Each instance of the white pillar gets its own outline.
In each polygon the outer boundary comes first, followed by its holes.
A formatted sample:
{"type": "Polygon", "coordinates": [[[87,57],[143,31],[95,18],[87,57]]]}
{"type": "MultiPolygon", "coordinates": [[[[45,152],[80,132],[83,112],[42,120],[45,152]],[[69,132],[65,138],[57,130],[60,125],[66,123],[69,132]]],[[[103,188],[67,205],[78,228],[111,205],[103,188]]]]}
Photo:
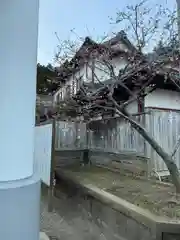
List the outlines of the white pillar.
{"type": "Polygon", "coordinates": [[[39,237],[39,198],[40,186],[38,178],[34,176],[33,171],[34,139],[35,108],[36,96],[36,75],[37,53],[38,27],[38,22],[39,0],[1,0],[0,3],[0,116],[0,207],[0,235],[2,239],[13,240],[37,240],[39,237]]]}
{"type": "Polygon", "coordinates": [[[35,105],[36,95],[36,73],[37,51],[38,25],[38,0],[2,0],[0,3],[0,85],[1,83],[0,92],[0,135],[0,181],[4,181],[22,179],[31,176],[33,172],[33,160],[34,138],[35,105]]]}

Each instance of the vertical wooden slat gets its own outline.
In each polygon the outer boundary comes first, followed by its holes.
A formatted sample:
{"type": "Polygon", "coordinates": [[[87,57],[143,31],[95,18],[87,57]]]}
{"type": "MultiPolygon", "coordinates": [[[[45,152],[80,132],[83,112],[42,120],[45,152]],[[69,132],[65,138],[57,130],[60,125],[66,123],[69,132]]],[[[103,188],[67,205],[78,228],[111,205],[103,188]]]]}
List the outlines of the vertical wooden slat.
{"type": "Polygon", "coordinates": [[[85,147],[86,143],[86,127],[85,123],[68,122],[58,121],[57,126],[59,126],[60,127],[56,127],[56,149],[69,148],[80,148],[85,147]],[[77,136],[79,136],[78,138],[77,140],[77,136]]]}
{"type": "MultiPolygon", "coordinates": [[[[177,140],[180,133],[180,126],[179,128],[180,120],[180,112],[162,110],[158,110],[152,109],[150,115],[146,116],[146,127],[147,129],[160,145],[164,148],[166,152],[170,154],[172,151],[175,145],[177,140]]],[[[168,172],[165,164],[161,157],[153,150],[149,144],[147,144],[147,155],[152,158],[151,159],[151,169],[154,168],[157,172],[161,172],[166,171],[168,172]]],[[[180,149],[179,149],[176,154],[174,160],[178,167],[179,169],[180,163],[180,149]]]]}
{"type": "Polygon", "coordinates": [[[145,152],[144,151],[144,141],[140,135],[132,128],[130,124],[122,120],[123,119],[119,120],[120,119],[114,120],[108,120],[112,123],[108,123],[107,126],[110,125],[115,126],[111,128],[106,128],[102,127],[100,120],[96,123],[98,127],[96,127],[100,130],[98,134],[96,130],[92,134],[92,145],[97,148],[108,148],[109,150],[122,151],[133,151],[141,153],[145,152]],[[103,139],[100,137],[103,136],[103,139]]]}
{"type": "MultiPolygon", "coordinates": [[[[99,148],[120,151],[129,151],[136,152],[140,154],[144,154],[151,159],[148,164],[149,170],[151,171],[153,167],[157,171],[165,171],[167,170],[166,166],[163,161],[151,147],[140,135],[137,131],[133,129],[129,123],[119,118],[111,120],[107,123],[107,127],[104,126],[101,121],[97,121],[96,123],[98,131],[91,131],[89,134],[90,138],[88,142],[88,145],[93,148],[99,148]]],[[[149,109],[147,110],[151,110],[150,114],[146,114],[145,122],[145,126],[148,131],[158,142],[167,152],[171,152],[174,145],[180,133],[180,113],[160,110],[149,109]]],[[[87,145],[85,140],[86,130],[84,123],[80,123],[79,125],[80,133],[79,131],[80,136],[79,143],[75,147],[75,136],[71,137],[71,132],[67,130],[66,133],[66,138],[59,137],[63,133],[61,127],[57,128],[59,133],[57,133],[60,142],[56,141],[59,148],[63,146],[70,147],[82,148],[87,145]]],[[[175,155],[174,160],[179,168],[180,166],[180,148],[175,155]]],[[[76,124],[68,123],[66,127],[69,128],[74,129],[75,125],[76,124]]],[[[61,125],[58,123],[59,126],[62,126],[63,122],[61,122],[61,125]]]]}

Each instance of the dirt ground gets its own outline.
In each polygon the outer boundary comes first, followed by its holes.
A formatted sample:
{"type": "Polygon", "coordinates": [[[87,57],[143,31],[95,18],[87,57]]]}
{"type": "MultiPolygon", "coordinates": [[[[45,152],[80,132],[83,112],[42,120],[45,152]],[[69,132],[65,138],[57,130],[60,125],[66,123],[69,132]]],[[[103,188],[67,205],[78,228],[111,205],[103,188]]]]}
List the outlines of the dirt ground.
{"type": "Polygon", "coordinates": [[[176,196],[174,186],[162,184],[152,181],[146,179],[142,179],[138,176],[128,175],[124,173],[117,173],[101,168],[92,166],[84,167],[80,167],[75,167],[66,169],[67,173],[76,178],[88,184],[89,183],[94,184],[100,188],[128,201],[135,204],[156,214],[162,216],[175,219],[180,219],[180,202],[176,196]]]}
{"type": "Polygon", "coordinates": [[[60,198],[54,198],[53,204],[54,208],[53,212],[48,212],[48,201],[47,192],[43,190],[42,194],[41,205],[41,216],[40,227],[41,231],[45,232],[50,238],[50,240],[107,240],[102,234],[96,224],[91,221],[88,214],[78,202],[76,202],[76,199],[69,198],[67,199],[65,195],[62,194],[60,198]]]}

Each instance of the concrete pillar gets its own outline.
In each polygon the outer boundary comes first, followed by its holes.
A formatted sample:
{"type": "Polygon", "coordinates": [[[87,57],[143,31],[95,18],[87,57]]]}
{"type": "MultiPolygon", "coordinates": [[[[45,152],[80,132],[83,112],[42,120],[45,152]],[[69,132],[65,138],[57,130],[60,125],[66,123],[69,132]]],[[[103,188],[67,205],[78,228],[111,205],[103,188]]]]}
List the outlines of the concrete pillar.
{"type": "Polygon", "coordinates": [[[0,3],[0,86],[0,179],[0,238],[8,240],[39,240],[39,224],[40,186],[40,182],[37,176],[33,172],[34,138],[35,109],[36,95],[36,74],[37,52],[38,28],[38,22],[39,0],[2,0],[0,3]]]}

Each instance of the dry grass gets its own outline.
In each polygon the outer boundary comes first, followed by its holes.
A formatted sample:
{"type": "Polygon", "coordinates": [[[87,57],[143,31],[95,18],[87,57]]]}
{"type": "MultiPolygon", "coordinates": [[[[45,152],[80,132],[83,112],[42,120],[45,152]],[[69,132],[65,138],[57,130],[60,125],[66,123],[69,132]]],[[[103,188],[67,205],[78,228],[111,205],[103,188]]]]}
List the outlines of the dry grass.
{"type": "Polygon", "coordinates": [[[123,173],[119,172],[120,173],[109,171],[109,170],[93,166],[91,167],[76,167],[78,166],[66,169],[69,174],[85,183],[90,183],[95,185],[100,188],[113,194],[128,201],[152,212],[158,215],[167,217],[171,218],[180,219],[180,201],[176,200],[176,195],[174,187],[170,185],[166,185],[142,178],[136,175],[132,175],[126,174],[123,170],[123,173]]]}

